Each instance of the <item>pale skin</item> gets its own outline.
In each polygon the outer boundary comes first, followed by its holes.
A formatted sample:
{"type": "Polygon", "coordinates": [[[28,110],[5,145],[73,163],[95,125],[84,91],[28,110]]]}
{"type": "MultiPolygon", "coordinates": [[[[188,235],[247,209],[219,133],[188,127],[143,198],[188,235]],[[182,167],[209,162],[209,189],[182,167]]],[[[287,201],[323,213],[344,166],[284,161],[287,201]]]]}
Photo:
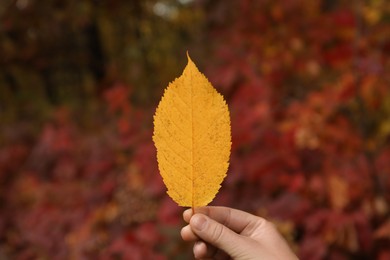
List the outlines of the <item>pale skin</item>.
{"type": "Polygon", "coordinates": [[[194,242],[193,252],[196,259],[224,259],[247,260],[261,259],[274,260],[272,259],[294,260],[298,259],[292,251],[285,240],[276,229],[274,225],[263,218],[235,209],[224,207],[208,207],[195,208],[195,215],[191,209],[184,211],[183,215],[184,221],[190,224],[182,228],[181,233],[183,240],[194,242]]]}

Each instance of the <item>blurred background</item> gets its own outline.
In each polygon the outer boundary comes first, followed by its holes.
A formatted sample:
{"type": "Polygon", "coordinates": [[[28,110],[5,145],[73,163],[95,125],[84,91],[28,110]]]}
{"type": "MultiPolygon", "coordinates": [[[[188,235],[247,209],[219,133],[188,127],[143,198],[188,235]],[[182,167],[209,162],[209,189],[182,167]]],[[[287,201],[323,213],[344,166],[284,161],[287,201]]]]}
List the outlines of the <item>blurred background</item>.
{"type": "Polygon", "coordinates": [[[241,0],[199,0],[0,0],[0,259],[192,259],[192,245],[181,240],[182,210],[167,195],[157,168],[156,151],[152,141],[153,114],[165,87],[181,73],[187,61],[186,50],[219,92],[226,97],[231,112],[233,145],[229,172],[213,204],[238,208],[269,219],[274,222],[301,259],[390,259],[390,2],[386,0],[241,0]]]}

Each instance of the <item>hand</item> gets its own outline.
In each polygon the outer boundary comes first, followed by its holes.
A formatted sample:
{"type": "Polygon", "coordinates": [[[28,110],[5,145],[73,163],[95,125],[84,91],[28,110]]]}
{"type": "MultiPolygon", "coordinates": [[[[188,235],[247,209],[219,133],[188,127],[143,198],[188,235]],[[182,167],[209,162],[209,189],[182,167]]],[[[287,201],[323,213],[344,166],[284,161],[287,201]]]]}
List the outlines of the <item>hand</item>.
{"type": "Polygon", "coordinates": [[[191,209],[187,209],[183,214],[183,219],[190,224],[182,228],[181,233],[183,240],[196,242],[193,248],[195,259],[226,259],[229,257],[238,260],[267,259],[281,259],[285,260],[294,259],[298,259],[291,250],[286,242],[278,232],[273,224],[264,219],[242,211],[225,207],[208,207],[196,208],[194,216],[191,209]]]}

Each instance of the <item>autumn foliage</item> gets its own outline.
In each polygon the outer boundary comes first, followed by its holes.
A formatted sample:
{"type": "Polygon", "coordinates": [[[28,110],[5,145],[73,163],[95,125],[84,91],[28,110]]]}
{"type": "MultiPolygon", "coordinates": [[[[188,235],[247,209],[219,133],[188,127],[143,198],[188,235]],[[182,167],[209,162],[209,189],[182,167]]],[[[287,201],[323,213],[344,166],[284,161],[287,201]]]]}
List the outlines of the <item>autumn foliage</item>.
{"type": "Polygon", "coordinates": [[[332,1],[309,0],[211,1],[69,1],[63,4],[45,0],[40,3],[29,1],[8,1],[0,10],[0,259],[192,259],[191,246],[181,240],[179,232],[182,225],[181,210],[167,195],[157,168],[156,151],[152,142],[152,120],[159,98],[168,82],[179,75],[186,61],[184,52],[188,49],[214,87],[227,99],[232,119],[232,151],[229,172],[213,204],[234,207],[268,218],[276,224],[301,259],[390,259],[390,3],[384,0],[332,1]]]}
{"type": "Polygon", "coordinates": [[[231,127],[229,110],[225,100],[213,87],[207,79],[197,68],[187,53],[188,62],[181,76],[174,81],[166,88],[157,108],[154,117],[153,141],[157,151],[158,168],[167,189],[167,194],[180,206],[195,208],[208,205],[215,197],[228,170],[231,147],[231,127]]]}

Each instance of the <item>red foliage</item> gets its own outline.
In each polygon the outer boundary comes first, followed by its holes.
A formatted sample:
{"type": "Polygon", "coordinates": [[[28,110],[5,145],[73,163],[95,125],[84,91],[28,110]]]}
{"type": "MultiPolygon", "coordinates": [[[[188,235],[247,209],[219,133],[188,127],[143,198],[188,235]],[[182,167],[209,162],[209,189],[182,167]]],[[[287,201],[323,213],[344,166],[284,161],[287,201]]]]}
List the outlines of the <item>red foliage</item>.
{"type": "MultiPolygon", "coordinates": [[[[255,4],[251,1],[230,4],[230,8],[236,10],[234,17],[226,13],[223,21],[230,21],[228,26],[216,26],[211,32],[220,41],[215,44],[216,65],[210,64],[208,72],[212,82],[228,96],[232,111],[233,145],[231,172],[227,182],[230,187],[238,187],[243,195],[229,203],[251,211],[266,212],[266,216],[294,222],[299,256],[303,259],[348,259],[356,257],[381,257],[387,253],[381,250],[389,245],[389,236],[378,241],[373,234],[389,216],[388,173],[389,157],[383,155],[389,145],[389,132],[382,127],[389,120],[382,116],[388,115],[389,76],[383,72],[388,68],[389,54],[376,48],[382,40],[373,35],[364,34],[361,28],[367,21],[351,6],[338,6],[326,11],[319,5],[305,1],[285,1],[276,2],[264,1],[255,4]]],[[[210,14],[210,20],[221,9],[226,7],[216,5],[210,14]]],[[[377,23],[370,30],[385,30],[383,24],[377,23]]]]}
{"type": "MultiPolygon", "coordinates": [[[[374,2],[387,6],[386,1],[366,1],[361,10],[344,2],[300,0],[262,1],[201,1],[197,3],[203,10],[206,27],[204,33],[211,55],[205,56],[206,74],[217,88],[226,96],[231,112],[233,146],[229,173],[214,203],[242,209],[268,218],[276,222],[301,259],[388,259],[390,243],[390,139],[389,42],[388,9],[375,6],[374,2]]],[[[176,257],[189,258],[192,253],[189,245],[180,240],[179,231],[184,224],[181,219],[181,210],[165,193],[165,188],[158,173],[155,150],[151,140],[154,106],[137,106],[132,103],[134,86],[118,83],[105,90],[99,100],[99,109],[88,128],[79,122],[76,111],[66,107],[56,108],[50,120],[44,121],[36,134],[23,130],[25,126],[14,125],[3,129],[3,145],[0,150],[0,255],[15,259],[47,258],[52,259],[168,259],[176,257]]]]}

